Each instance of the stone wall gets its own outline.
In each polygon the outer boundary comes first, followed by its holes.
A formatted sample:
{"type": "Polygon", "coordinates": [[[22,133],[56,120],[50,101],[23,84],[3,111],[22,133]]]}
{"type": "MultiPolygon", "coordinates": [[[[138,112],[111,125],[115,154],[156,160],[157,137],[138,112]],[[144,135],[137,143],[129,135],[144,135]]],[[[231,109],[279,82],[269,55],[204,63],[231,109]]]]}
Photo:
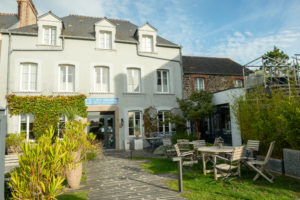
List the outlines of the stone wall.
{"type": "Polygon", "coordinates": [[[205,83],[205,89],[206,91],[215,92],[224,90],[235,87],[234,86],[234,80],[240,79],[238,80],[243,80],[243,76],[231,76],[215,75],[211,75],[191,74],[184,74],[183,82],[184,90],[184,98],[188,98],[190,95],[194,90],[194,79],[197,78],[203,78],[205,83]]]}

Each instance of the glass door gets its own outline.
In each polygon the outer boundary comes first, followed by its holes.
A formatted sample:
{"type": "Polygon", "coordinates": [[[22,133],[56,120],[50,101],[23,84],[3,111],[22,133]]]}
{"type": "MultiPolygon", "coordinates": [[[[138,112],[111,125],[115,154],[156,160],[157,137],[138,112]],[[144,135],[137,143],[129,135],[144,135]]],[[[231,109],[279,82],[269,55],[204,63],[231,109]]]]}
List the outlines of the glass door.
{"type": "Polygon", "coordinates": [[[115,147],[115,132],[114,115],[109,114],[102,114],[99,112],[88,112],[88,121],[90,124],[88,128],[88,132],[90,133],[91,132],[96,135],[96,139],[101,140],[103,143],[105,148],[110,149],[114,149],[115,147]]]}

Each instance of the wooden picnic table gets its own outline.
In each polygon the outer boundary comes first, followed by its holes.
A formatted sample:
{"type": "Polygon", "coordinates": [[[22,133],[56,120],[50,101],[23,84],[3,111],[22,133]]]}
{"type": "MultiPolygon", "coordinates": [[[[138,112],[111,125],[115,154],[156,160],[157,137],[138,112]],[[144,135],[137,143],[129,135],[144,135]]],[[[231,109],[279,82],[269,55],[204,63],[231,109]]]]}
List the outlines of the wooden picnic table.
{"type": "Polygon", "coordinates": [[[157,145],[162,138],[163,137],[146,137],[145,139],[150,143],[152,150],[153,152],[156,145],[157,145]]]}
{"type": "Polygon", "coordinates": [[[196,150],[200,152],[201,152],[203,163],[203,172],[205,176],[207,172],[208,173],[214,173],[214,177],[216,181],[220,175],[217,174],[217,169],[215,168],[216,164],[216,159],[217,155],[227,153],[232,153],[234,149],[234,147],[230,146],[221,146],[223,147],[215,146],[209,146],[205,147],[200,147],[196,150]],[[206,156],[209,155],[213,158],[214,169],[212,170],[207,170],[206,167],[206,156]]]}

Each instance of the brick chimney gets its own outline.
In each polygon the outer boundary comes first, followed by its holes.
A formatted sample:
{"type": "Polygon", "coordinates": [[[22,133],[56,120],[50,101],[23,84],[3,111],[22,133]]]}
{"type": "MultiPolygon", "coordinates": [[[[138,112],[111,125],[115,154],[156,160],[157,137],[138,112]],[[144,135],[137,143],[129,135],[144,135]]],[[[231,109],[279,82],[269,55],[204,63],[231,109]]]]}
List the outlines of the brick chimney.
{"type": "Polygon", "coordinates": [[[19,27],[28,26],[26,25],[36,24],[37,22],[37,17],[38,13],[32,1],[33,0],[17,0],[18,6],[18,14],[19,20],[20,22],[19,27]]]}

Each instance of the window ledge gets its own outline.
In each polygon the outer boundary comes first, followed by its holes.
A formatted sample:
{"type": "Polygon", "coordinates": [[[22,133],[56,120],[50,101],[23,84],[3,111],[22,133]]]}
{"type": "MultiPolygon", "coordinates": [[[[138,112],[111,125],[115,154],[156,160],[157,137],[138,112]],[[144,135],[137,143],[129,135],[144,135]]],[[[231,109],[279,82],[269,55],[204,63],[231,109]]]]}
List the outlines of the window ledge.
{"type": "Polygon", "coordinates": [[[157,93],[153,93],[153,95],[176,95],[173,93],[163,93],[155,92],[157,93]]]}
{"type": "Polygon", "coordinates": [[[39,94],[43,92],[39,91],[14,91],[11,93],[18,94],[39,94]]]}
{"type": "Polygon", "coordinates": [[[114,52],[117,50],[115,49],[111,49],[99,48],[95,48],[96,51],[103,51],[114,52]]]}
{"type": "Polygon", "coordinates": [[[89,92],[89,94],[93,94],[106,95],[115,94],[111,92],[89,92]]]}
{"type": "Polygon", "coordinates": [[[123,95],[146,95],[146,93],[136,92],[138,93],[130,92],[124,92],[123,95]]]}
{"type": "Polygon", "coordinates": [[[143,51],[139,51],[139,53],[144,54],[157,55],[159,53],[155,52],[151,52],[143,51]]]}
{"type": "Polygon", "coordinates": [[[54,45],[40,44],[35,45],[38,47],[42,47],[55,48],[59,48],[62,46],[60,45],[54,45]]]}
{"type": "Polygon", "coordinates": [[[65,92],[61,91],[57,91],[59,92],[51,92],[54,94],[69,95],[77,95],[80,93],[76,92],[72,92],[64,91],[65,92]]]}

